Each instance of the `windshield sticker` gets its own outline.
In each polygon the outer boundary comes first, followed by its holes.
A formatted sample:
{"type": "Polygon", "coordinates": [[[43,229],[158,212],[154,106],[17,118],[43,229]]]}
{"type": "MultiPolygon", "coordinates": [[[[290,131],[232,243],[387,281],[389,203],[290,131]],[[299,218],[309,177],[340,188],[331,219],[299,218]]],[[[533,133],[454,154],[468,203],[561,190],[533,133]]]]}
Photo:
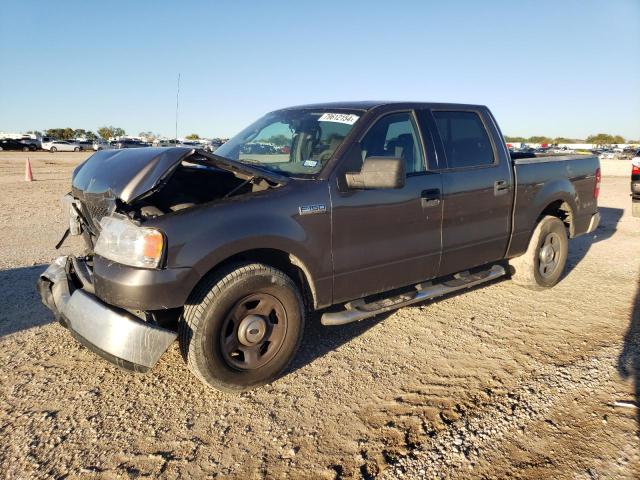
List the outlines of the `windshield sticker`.
{"type": "Polygon", "coordinates": [[[359,119],[358,115],[351,114],[337,113],[324,113],[317,121],[324,122],[334,122],[347,124],[352,125],[359,119]]]}
{"type": "Polygon", "coordinates": [[[316,160],[306,160],[303,162],[303,166],[306,167],[315,167],[318,165],[318,161],[316,160]]]}

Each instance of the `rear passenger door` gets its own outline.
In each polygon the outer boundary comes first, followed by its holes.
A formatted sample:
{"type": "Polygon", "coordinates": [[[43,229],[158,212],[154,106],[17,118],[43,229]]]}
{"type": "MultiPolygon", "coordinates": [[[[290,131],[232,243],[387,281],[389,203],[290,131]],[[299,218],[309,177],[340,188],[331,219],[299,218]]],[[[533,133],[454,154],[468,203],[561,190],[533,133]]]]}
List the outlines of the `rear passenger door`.
{"type": "Polygon", "coordinates": [[[503,146],[495,140],[501,138],[490,114],[485,109],[432,109],[428,117],[439,157],[445,161],[440,164],[443,189],[443,220],[442,237],[443,251],[439,275],[446,275],[498,260],[504,257],[510,237],[513,183],[511,167],[503,146]]]}

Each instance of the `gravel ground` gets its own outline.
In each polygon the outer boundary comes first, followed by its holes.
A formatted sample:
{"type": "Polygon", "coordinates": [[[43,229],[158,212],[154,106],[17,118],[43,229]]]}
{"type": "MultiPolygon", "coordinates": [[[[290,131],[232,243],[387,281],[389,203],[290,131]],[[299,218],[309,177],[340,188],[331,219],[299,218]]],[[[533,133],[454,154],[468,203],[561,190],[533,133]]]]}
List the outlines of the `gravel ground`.
{"type": "MultiPolygon", "coordinates": [[[[2,152],[0,158],[0,315],[0,470],[4,478],[191,478],[210,475],[226,478],[554,478],[559,479],[638,478],[640,472],[638,397],[640,393],[640,220],[630,216],[628,168],[602,162],[604,175],[600,202],[603,222],[595,234],[570,241],[569,271],[559,285],[548,291],[531,293],[505,280],[437,301],[405,308],[384,317],[341,327],[321,327],[317,318],[311,319],[299,354],[288,374],[274,384],[240,395],[227,395],[205,388],[187,371],[175,344],[148,375],[135,375],[118,370],[78,345],[39,302],[34,286],[37,276],[58,253],[52,248],[65,228],[59,198],[68,190],[71,171],[86,154],[29,154],[2,152]],[[24,183],[24,158],[31,157],[36,182],[24,183]]],[[[79,245],[71,241],[61,251],[71,254],[79,245]]]]}

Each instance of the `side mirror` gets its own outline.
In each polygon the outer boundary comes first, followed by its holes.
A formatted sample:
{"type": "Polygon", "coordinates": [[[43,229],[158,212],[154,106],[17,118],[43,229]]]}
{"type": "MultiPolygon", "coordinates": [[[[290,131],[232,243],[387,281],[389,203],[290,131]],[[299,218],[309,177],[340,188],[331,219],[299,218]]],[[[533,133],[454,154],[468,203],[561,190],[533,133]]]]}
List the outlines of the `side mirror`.
{"type": "Polygon", "coordinates": [[[405,163],[404,159],[397,157],[370,157],[365,159],[360,172],[345,173],[345,178],[347,186],[352,189],[397,189],[402,188],[405,184],[405,163]]]}

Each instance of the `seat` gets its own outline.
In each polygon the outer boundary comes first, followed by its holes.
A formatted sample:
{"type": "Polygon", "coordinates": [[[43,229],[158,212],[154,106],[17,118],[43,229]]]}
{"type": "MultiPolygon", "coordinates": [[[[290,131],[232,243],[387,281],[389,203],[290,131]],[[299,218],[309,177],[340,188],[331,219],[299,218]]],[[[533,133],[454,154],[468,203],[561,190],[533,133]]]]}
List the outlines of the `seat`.
{"type": "Polygon", "coordinates": [[[415,156],[415,144],[412,134],[400,134],[398,137],[388,142],[387,149],[388,155],[405,159],[406,171],[408,173],[413,173],[421,170],[421,166],[416,163],[420,161],[419,156],[415,156]]]}

